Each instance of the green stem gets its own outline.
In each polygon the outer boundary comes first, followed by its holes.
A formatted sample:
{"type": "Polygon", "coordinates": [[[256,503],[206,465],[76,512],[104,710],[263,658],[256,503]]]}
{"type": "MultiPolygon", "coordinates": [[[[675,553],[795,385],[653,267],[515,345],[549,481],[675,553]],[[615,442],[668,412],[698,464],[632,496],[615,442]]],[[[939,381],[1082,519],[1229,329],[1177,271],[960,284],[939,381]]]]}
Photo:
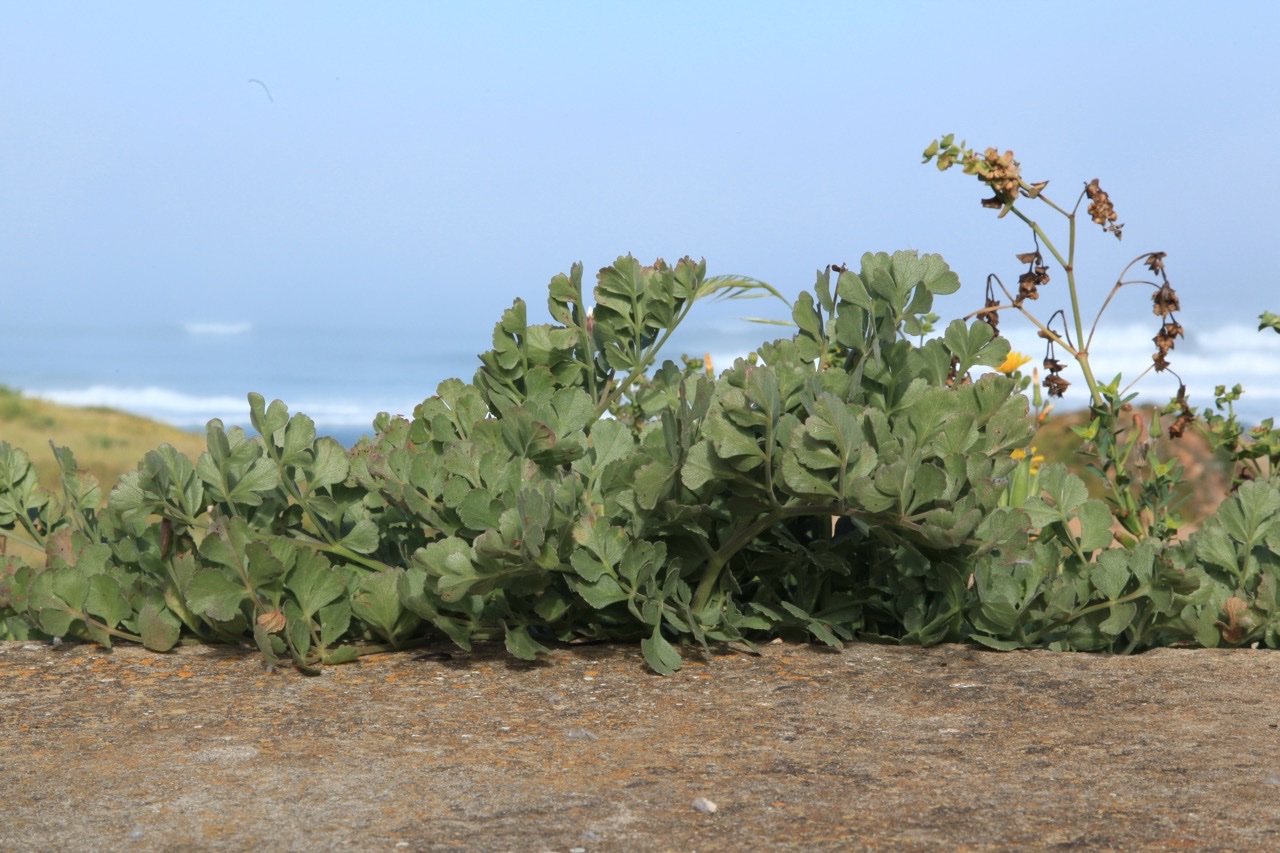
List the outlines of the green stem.
{"type": "Polygon", "coordinates": [[[1037,631],[1028,638],[1026,642],[1034,644],[1039,641],[1043,635],[1093,612],[1149,597],[1151,593],[1151,587],[1145,583],[1132,593],[1113,600],[1109,600],[1086,606],[1057,619],[1048,625],[1037,631]]]}
{"type": "MultiPolygon", "coordinates": [[[[705,608],[717,584],[723,568],[735,554],[765,531],[786,519],[811,515],[830,516],[834,514],[832,506],[827,504],[802,504],[800,505],[780,506],[766,513],[732,534],[724,544],[711,555],[695,592],[691,606],[694,613],[699,613],[705,608]]],[[[844,514],[853,517],[865,517],[864,513],[854,510],[846,510],[844,514]]],[[[901,523],[912,527],[904,518],[901,523]]]]}
{"type": "Polygon", "coordinates": [[[1066,273],[1078,345],[1074,353],[1075,358],[1080,366],[1092,399],[1095,405],[1101,405],[1102,401],[1101,395],[1089,361],[1083,330],[1083,323],[1073,265],[1076,240],[1076,221],[1074,212],[1069,214],[1054,205],[1048,199],[1040,198],[1067,216],[1069,224],[1069,237],[1068,256],[1064,259],[1053,243],[1037,223],[1030,219],[1014,206],[1009,209],[1031,228],[1066,273]]]}

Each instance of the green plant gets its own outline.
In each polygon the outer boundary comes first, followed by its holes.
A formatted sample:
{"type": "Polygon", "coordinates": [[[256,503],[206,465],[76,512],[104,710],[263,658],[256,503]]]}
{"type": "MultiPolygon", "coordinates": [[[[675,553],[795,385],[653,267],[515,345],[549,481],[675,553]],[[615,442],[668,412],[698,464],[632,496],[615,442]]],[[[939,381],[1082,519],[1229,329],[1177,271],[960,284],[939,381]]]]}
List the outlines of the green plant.
{"type": "MultiPolygon", "coordinates": [[[[974,313],[998,329],[1000,311],[1016,310],[1035,325],[1047,343],[1044,386],[1050,397],[1061,397],[1068,386],[1054,348],[1063,348],[1079,365],[1091,398],[1089,423],[1073,429],[1082,440],[1079,450],[1106,487],[1105,502],[1090,500],[1082,482],[1058,465],[1010,484],[1004,515],[1026,510],[1030,521],[1029,547],[1012,549],[1014,556],[980,560],[975,574],[980,602],[974,611],[975,639],[1003,648],[1044,643],[1061,648],[1104,648],[1128,651],[1192,638],[1200,644],[1239,643],[1265,635],[1269,644],[1276,643],[1274,546],[1271,500],[1276,481],[1233,497],[1199,535],[1175,544],[1183,472],[1175,459],[1160,459],[1152,445],[1161,432],[1161,415],[1172,417],[1166,430],[1177,439],[1195,419],[1183,385],[1162,412],[1151,412],[1149,422],[1131,404],[1133,383],[1121,391],[1121,376],[1103,384],[1094,377],[1089,356],[1098,321],[1120,289],[1134,285],[1151,287],[1153,313],[1160,318],[1150,370],[1169,371],[1168,355],[1185,331],[1174,315],[1182,307],[1165,271],[1165,252],[1149,252],[1131,261],[1103,301],[1086,336],[1076,280],[1077,211],[1087,198],[1090,220],[1119,239],[1122,229],[1110,198],[1096,179],[1085,185],[1070,211],[1052,202],[1044,192],[1048,182],[1028,183],[1012,153],[989,148],[980,154],[949,135],[929,144],[923,156],[944,171],[956,164],[994,191],[982,204],[1018,218],[1033,232],[1034,250],[1017,256],[1026,267],[1015,296],[993,275],[989,280],[985,307],[974,313]],[[1071,304],[1070,316],[1059,310],[1044,324],[1026,306],[1051,279],[1041,244],[1065,272],[1071,304]],[[1061,252],[1043,228],[1018,206],[1023,201],[1042,203],[1068,221],[1066,252],[1061,252]],[[1131,268],[1141,263],[1160,280],[1128,279],[1131,268]],[[991,282],[1000,286],[1008,302],[996,300],[991,282]]],[[[1204,412],[1212,444],[1238,462],[1243,476],[1262,475],[1257,459],[1275,460],[1280,442],[1268,421],[1247,442],[1229,407],[1240,391],[1230,394],[1218,389],[1218,407],[1228,406],[1227,419],[1204,412]]]]}
{"type": "MultiPolygon", "coordinates": [[[[554,641],[637,640],[653,670],[667,674],[682,665],[680,647],[791,636],[837,645],[857,637],[904,643],[974,640],[999,649],[1027,646],[1128,651],[1172,643],[1280,645],[1280,492],[1269,474],[1244,484],[1200,534],[1179,541],[1172,512],[1179,471],[1144,446],[1160,419],[1140,423],[1118,385],[1093,381],[1072,284],[1077,337],[1036,324],[1081,363],[1093,404],[1087,449],[1110,486],[1104,500],[1090,499],[1082,481],[1059,465],[1041,466],[1030,443],[1047,408],[998,331],[999,310],[1018,309],[1047,278],[1039,241],[1070,269],[1075,236],[1064,259],[1015,205],[1020,197],[1043,199],[1043,185],[1023,185],[1011,156],[981,159],[944,139],[932,154],[963,163],[995,188],[1000,207],[1027,220],[1038,241],[1018,296],[936,330],[935,298],[958,291],[959,281],[937,255],[866,254],[857,270],[830,266],[790,305],[794,334],[765,343],[714,378],[700,359],[658,360],[663,346],[697,303],[717,297],[781,293],[751,278],[708,277],[701,261],[643,264],[627,256],[600,270],[588,295],[580,264],[548,285],[549,323],[531,323],[521,299],[503,314],[471,383],[448,379],[407,418],[377,417],[374,436],[348,451],[279,402],[248,395],[254,437],[211,420],[203,453],[194,461],[166,445],[148,453],[101,504],[101,491],[66,449],[54,449],[63,476],[58,496],[39,488],[26,453],[0,443],[0,529],[44,552],[44,561],[0,557],[0,614],[10,635],[135,641],[162,652],[183,641],[254,643],[271,665],[286,655],[303,672],[442,635],[461,645],[494,638],[519,657],[533,658],[554,641]]],[[[1220,444],[1270,460],[1269,438],[1247,443],[1229,418],[1217,422],[1220,444]]],[[[1094,219],[1118,233],[1108,201],[1094,183],[1086,191],[1094,219]]],[[[1066,386],[1052,357],[1044,387],[1054,397],[1066,386]]],[[[1182,395],[1175,425],[1191,419],[1182,395]]]]}

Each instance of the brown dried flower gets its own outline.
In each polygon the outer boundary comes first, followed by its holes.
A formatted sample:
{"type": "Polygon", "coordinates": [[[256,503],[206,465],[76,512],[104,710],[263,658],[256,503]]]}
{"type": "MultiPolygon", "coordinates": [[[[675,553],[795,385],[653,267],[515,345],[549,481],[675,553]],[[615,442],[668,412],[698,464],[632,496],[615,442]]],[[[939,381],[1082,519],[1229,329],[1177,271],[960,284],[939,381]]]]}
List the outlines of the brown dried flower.
{"type": "Polygon", "coordinates": [[[1244,641],[1254,626],[1254,620],[1250,617],[1248,604],[1241,598],[1233,596],[1223,603],[1223,611],[1228,621],[1216,621],[1215,625],[1220,628],[1222,637],[1225,642],[1232,645],[1237,645],[1244,641]]]}
{"type": "Polygon", "coordinates": [[[1166,317],[1172,312],[1180,310],[1180,301],[1175,290],[1166,282],[1152,294],[1153,312],[1156,316],[1166,317]]]}
{"type": "Polygon", "coordinates": [[[1019,307],[1027,299],[1035,300],[1039,298],[1038,287],[1049,282],[1048,268],[1044,263],[1038,250],[1030,253],[1021,253],[1016,256],[1020,262],[1028,264],[1028,270],[1019,276],[1019,292],[1013,303],[1019,307]]]}
{"type": "Polygon", "coordinates": [[[1118,217],[1108,194],[1100,188],[1099,180],[1095,178],[1085,187],[1085,192],[1090,201],[1088,212],[1093,222],[1102,226],[1104,232],[1112,232],[1119,240],[1122,236],[1123,224],[1116,222],[1118,217]]]}
{"type": "Polygon", "coordinates": [[[1062,398],[1071,383],[1055,373],[1046,377],[1043,383],[1050,397],[1062,398]]]}
{"type": "MultiPolygon", "coordinates": [[[[995,195],[991,198],[982,200],[982,206],[989,208],[1002,209],[1012,205],[1019,196],[1021,178],[1020,173],[1020,164],[1014,158],[1013,152],[1008,150],[1001,154],[994,148],[987,148],[981,161],[974,157],[966,166],[966,171],[976,175],[994,191],[995,195]]],[[[1002,210],[1001,217],[1006,212],[1002,210]]]]}
{"type": "Polygon", "coordinates": [[[1152,252],[1147,257],[1146,266],[1153,273],[1161,273],[1164,268],[1163,260],[1168,254],[1164,252],[1152,252]]]}
{"type": "Polygon", "coordinates": [[[1175,341],[1177,337],[1184,336],[1184,329],[1179,323],[1167,317],[1157,334],[1153,339],[1153,341],[1162,353],[1166,354],[1175,347],[1175,341]]]}
{"type": "Polygon", "coordinates": [[[960,362],[958,356],[953,356],[950,363],[950,367],[946,382],[947,387],[970,384],[972,380],[968,374],[962,375],[958,375],[958,369],[960,362]]]}
{"type": "Polygon", "coordinates": [[[286,626],[287,622],[285,614],[281,610],[277,609],[261,613],[257,618],[256,622],[266,633],[271,634],[281,632],[286,626]]]}
{"type": "Polygon", "coordinates": [[[999,336],[999,313],[996,309],[999,305],[999,301],[989,296],[985,299],[984,310],[979,313],[979,318],[990,326],[994,338],[999,336]]]}
{"type": "Polygon", "coordinates": [[[1186,385],[1181,384],[1174,402],[1180,409],[1179,415],[1169,427],[1168,434],[1171,439],[1181,438],[1184,434],[1186,429],[1195,419],[1195,414],[1186,400],[1186,385]]]}

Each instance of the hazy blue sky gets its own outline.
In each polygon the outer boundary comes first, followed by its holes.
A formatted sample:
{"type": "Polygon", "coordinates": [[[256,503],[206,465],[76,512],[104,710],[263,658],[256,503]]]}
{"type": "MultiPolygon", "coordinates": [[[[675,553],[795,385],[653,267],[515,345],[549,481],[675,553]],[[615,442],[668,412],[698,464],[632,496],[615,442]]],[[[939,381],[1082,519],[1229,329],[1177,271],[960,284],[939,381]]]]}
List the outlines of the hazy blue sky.
{"type": "MultiPolygon", "coordinates": [[[[982,188],[972,179],[919,164],[929,140],[951,130],[975,145],[1014,149],[1029,179],[1052,179],[1049,195],[1070,204],[1084,182],[1099,177],[1127,226],[1122,244],[1090,227],[1081,233],[1080,273],[1089,299],[1105,292],[1125,261],[1148,250],[1164,249],[1188,327],[1254,322],[1260,310],[1280,310],[1268,259],[1280,195],[1278,6],[1272,2],[792,3],[4,3],[0,12],[0,324],[57,313],[79,323],[172,317],[175,321],[264,322],[289,315],[315,323],[443,323],[484,348],[489,327],[515,295],[541,307],[548,278],[581,259],[590,271],[629,251],[644,259],[706,256],[712,272],[754,274],[795,295],[824,264],[906,247],[945,255],[969,289],[941,306],[953,316],[978,306],[987,272],[1017,281],[1013,253],[1029,248],[1025,230],[978,207],[982,188]]],[[[1117,320],[1153,321],[1145,293],[1120,304],[1117,320]]],[[[1041,305],[1065,305],[1065,293],[1046,290],[1041,305]]]]}

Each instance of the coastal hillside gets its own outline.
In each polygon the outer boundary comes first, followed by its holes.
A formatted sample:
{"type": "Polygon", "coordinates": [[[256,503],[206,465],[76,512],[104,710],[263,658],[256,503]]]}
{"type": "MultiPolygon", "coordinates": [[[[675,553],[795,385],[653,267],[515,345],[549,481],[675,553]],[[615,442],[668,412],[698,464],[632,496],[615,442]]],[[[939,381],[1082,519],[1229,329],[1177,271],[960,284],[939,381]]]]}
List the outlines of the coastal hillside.
{"type": "Polygon", "coordinates": [[[102,486],[105,494],[122,474],[135,469],[146,452],[167,442],[194,460],[205,448],[204,436],[116,410],[98,407],[74,408],[24,396],[19,392],[0,385],[0,440],[25,451],[40,472],[40,482],[47,489],[56,489],[59,481],[58,471],[50,443],[68,447],[73,451],[79,466],[92,472],[102,486]]]}

